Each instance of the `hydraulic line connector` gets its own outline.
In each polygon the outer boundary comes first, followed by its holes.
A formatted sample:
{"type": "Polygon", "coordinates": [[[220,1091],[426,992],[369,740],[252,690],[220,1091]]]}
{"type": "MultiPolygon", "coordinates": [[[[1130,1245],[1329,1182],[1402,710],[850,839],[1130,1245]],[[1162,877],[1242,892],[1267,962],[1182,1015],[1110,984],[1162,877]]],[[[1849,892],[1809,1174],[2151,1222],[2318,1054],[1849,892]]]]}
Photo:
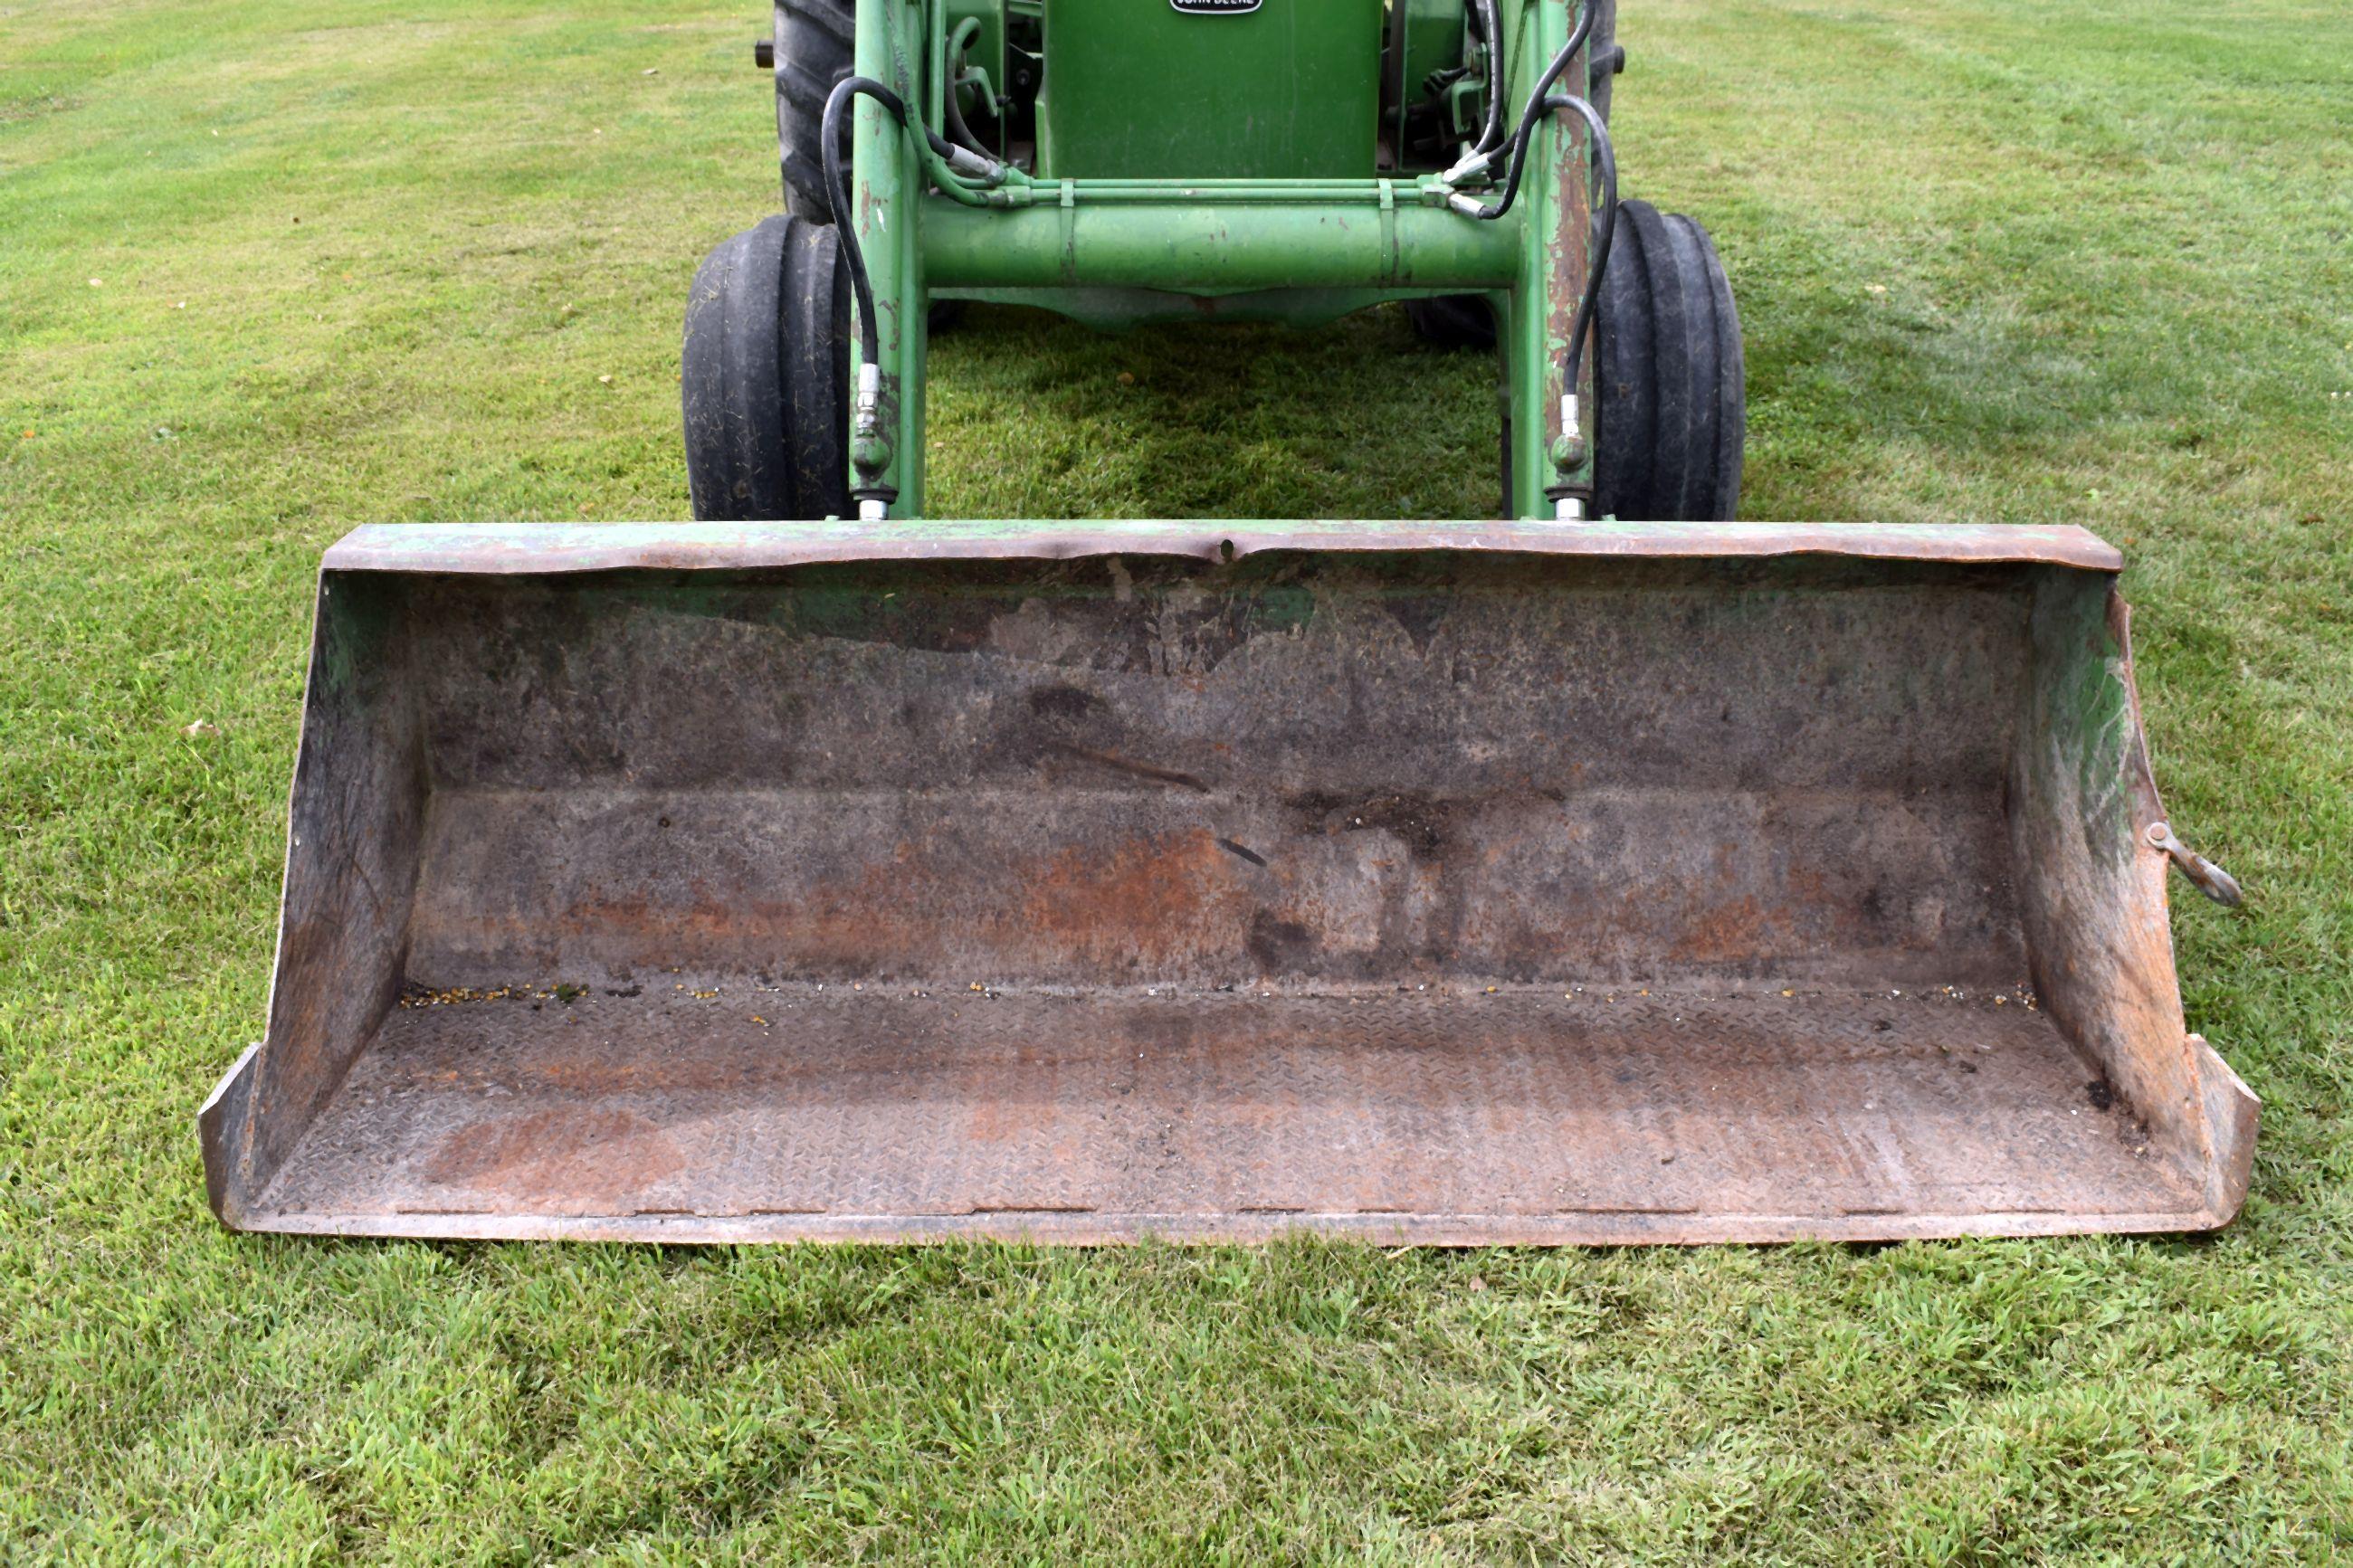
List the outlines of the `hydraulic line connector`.
{"type": "Polygon", "coordinates": [[[1560,401],[1560,432],[1552,441],[1547,455],[1556,473],[1558,484],[1547,492],[1555,503],[1555,520],[1560,521],[1582,521],[1587,518],[1584,499],[1567,490],[1574,477],[1586,467],[1590,448],[1581,425],[1579,395],[1572,392],[1564,395],[1560,401]]]}
{"type": "Polygon", "coordinates": [[[879,363],[869,361],[860,364],[851,420],[851,458],[858,480],[852,493],[859,501],[860,520],[872,521],[886,519],[892,494],[881,489],[881,479],[892,458],[892,445],[881,430],[881,372],[879,363]]]}

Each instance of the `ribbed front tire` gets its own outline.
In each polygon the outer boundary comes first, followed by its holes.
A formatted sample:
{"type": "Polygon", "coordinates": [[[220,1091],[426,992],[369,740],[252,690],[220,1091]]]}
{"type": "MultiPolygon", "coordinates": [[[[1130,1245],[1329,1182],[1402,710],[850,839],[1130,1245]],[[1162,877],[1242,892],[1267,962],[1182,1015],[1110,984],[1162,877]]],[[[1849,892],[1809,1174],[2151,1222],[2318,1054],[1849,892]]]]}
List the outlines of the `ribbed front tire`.
{"type": "Polygon", "coordinates": [[[849,287],[834,228],[793,216],[778,216],[720,244],[697,270],[685,316],[681,397],[693,516],[703,521],[792,521],[850,515],[847,482],[849,287]]]}
{"type": "Polygon", "coordinates": [[[1704,227],[1688,216],[1661,214],[1647,202],[1622,201],[1599,309],[1596,373],[1598,435],[1594,513],[1645,521],[1731,521],[1736,515],[1745,440],[1745,362],[1736,310],[1723,266],[1704,227]]]}

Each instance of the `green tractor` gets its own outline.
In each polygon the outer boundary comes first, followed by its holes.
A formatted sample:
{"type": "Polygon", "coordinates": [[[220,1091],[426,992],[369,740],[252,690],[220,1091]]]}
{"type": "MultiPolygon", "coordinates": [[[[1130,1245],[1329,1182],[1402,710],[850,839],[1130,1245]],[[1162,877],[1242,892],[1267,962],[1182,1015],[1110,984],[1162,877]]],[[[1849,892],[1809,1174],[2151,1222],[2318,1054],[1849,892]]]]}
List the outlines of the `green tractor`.
{"type": "Polygon", "coordinates": [[[2255,1100],[2184,1019],[2167,922],[2168,867],[2227,902],[2238,890],[2168,826],[2142,737],[2116,551],[2074,527],[1741,523],[1742,344],[1723,268],[1697,225],[1618,199],[1606,109],[1620,60],[1608,0],[784,0],[773,45],[786,210],[719,247],[694,279],[681,377],[695,522],[363,527],[329,552],[322,573],[268,1033],[224,1078],[200,1117],[213,1207],[229,1226],[278,1232],[676,1241],[1254,1238],[1303,1228],[1391,1244],[1686,1242],[2207,1229],[2229,1221],[2248,1188],[2255,1100]],[[925,515],[924,339],[954,300],[1028,302],[1112,329],[1146,321],[1321,321],[1399,300],[1429,335],[1496,349],[1506,461],[1496,515],[1459,521],[1042,521],[925,515]]]}
{"type": "Polygon", "coordinates": [[[1614,0],[1571,8],[1484,0],[950,0],[930,6],[782,0],[760,57],[774,68],[786,213],[718,247],[696,278],[686,323],[683,395],[690,482],[698,518],[737,521],[921,516],[924,335],[951,300],[1032,303],[1109,329],[1140,322],[1269,320],[1309,325],[1395,299],[1436,342],[1501,349],[1502,518],[1730,521],[1736,507],[1745,424],[1741,336],[1727,279],[1705,232],[1691,219],[1619,199],[1607,123],[1610,83],[1626,58],[1614,38],[1614,0]]]}

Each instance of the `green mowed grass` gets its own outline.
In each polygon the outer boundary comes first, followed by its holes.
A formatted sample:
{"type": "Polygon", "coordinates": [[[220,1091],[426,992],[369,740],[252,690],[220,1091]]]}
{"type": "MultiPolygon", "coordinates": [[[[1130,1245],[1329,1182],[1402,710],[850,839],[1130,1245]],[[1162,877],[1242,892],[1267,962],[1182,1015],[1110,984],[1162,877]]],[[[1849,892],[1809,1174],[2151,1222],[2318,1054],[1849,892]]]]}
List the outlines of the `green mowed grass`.
{"type": "MultiPolygon", "coordinates": [[[[361,521],[682,517],[674,385],[683,292],[703,250],[776,205],[768,90],[749,62],[757,5],[219,4],[0,5],[0,1555],[1066,1559],[2323,1560],[2353,1548],[2353,15],[2287,0],[2197,9],[2118,0],[1628,0],[1617,121],[1627,190],[1708,222],[1736,281],[1750,350],[1750,517],[2088,522],[2126,547],[2152,742],[2175,821],[2251,886],[2240,916],[2185,898],[2174,918],[2189,1015],[2266,1100],[2253,1196],[2218,1237],[1690,1251],[1413,1253],[1296,1242],[1262,1250],[731,1250],[346,1244],[225,1236],[206,1212],[191,1114],[261,1017],[315,558],[361,521]]],[[[1493,384],[1484,363],[1420,348],[1393,310],[1307,336],[1250,330],[1098,338],[1041,318],[980,309],[934,353],[934,509],[946,515],[1462,515],[1491,504],[1493,384]]]]}

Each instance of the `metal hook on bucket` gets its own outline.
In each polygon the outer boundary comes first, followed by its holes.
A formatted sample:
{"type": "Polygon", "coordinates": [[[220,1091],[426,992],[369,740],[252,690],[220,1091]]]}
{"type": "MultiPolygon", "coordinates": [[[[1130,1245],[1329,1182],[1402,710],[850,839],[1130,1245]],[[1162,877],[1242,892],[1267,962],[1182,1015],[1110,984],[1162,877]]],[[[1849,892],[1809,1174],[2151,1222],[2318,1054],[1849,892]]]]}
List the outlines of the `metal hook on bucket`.
{"type": "Polygon", "coordinates": [[[2168,822],[2152,823],[2146,832],[2148,844],[2167,853],[2175,866],[2209,898],[2226,907],[2240,907],[2243,899],[2240,884],[2227,871],[2193,851],[2176,836],[2168,822]]]}

